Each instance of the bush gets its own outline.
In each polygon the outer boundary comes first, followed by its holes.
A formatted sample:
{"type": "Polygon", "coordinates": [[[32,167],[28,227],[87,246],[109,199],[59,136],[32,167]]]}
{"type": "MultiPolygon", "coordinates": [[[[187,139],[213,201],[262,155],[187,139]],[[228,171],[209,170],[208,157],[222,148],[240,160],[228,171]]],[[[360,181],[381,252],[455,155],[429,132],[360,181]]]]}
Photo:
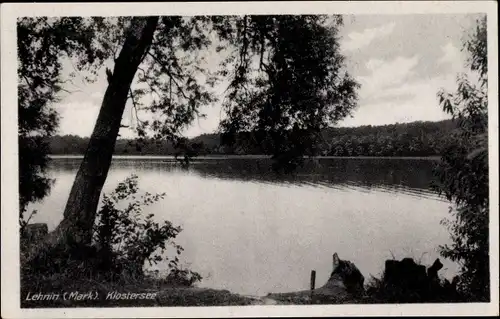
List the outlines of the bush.
{"type": "Polygon", "coordinates": [[[165,221],[161,224],[154,221],[154,214],[144,215],[142,208],[152,204],[163,198],[165,194],[154,194],[146,193],[137,198],[138,185],[137,176],[133,175],[121,182],[111,194],[103,196],[103,205],[97,214],[93,240],[101,258],[99,269],[113,278],[117,277],[138,279],[144,276],[143,268],[146,262],[151,266],[160,262],[168,261],[169,274],[167,275],[170,279],[175,278],[186,285],[191,285],[195,282],[201,280],[201,276],[194,272],[179,269],[179,256],[184,249],[173,241],[182,229],[174,226],[170,221],[165,221]],[[174,250],[175,254],[169,258],[165,255],[168,247],[174,250]],[[125,208],[119,208],[121,202],[126,202],[125,208]]]}
{"type": "MultiPolygon", "coordinates": [[[[153,195],[149,193],[138,196],[137,176],[133,175],[120,183],[112,193],[103,195],[102,207],[97,213],[95,225],[93,232],[93,241],[91,245],[82,245],[71,241],[69,236],[57,246],[38,254],[36,258],[29,263],[22,262],[22,269],[21,274],[23,290],[27,289],[31,291],[38,286],[45,287],[48,282],[65,282],[73,280],[91,280],[97,282],[112,282],[130,284],[143,282],[148,279],[167,285],[191,286],[202,279],[198,273],[185,269],[181,269],[179,263],[179,256],[184,249],[174,241],[182,228],[173,226],[168,220],[161,223],[154,222],[154,214],[145,214],[142,208],[154,203],[163,198],[164,194],[153,195]],[[144,269],[146,262],[152,265],[162,262],[168,262],[168,271],[164,278],[153,278],[144,269]],[[166,257],[167,249],[170,254],[166,257]]],[[[21,252],[28,249],[29,243],[22,242],[21,252]]]]}
{"type": "Polygon", "coordinates": [[[468,301],[489,301],[490,297],[489,268],[489,187],[488,164],[488,106],[486,22],[486,17],[478,21],[475,31],[465,45],[470,56],[468,62],[470,69],[478,75],[478,84],[473,83],[467,75],[461,75],[458,79],[457,93],[451,94],[443,91],[439,92],[439,99],[444,111],[452,115],[459,128],[459,137],[454,144],[449,146],[445,151],[441,161],[436,170],[438,181],[435,186],[438,192],[443,195],[455,205],[449,208],[453,218],[442,221],[450,231],[453,244],[441,247],[441,255],[459,263],[461,267],[458,285],[461,293],[467,296],[468,301]]]}

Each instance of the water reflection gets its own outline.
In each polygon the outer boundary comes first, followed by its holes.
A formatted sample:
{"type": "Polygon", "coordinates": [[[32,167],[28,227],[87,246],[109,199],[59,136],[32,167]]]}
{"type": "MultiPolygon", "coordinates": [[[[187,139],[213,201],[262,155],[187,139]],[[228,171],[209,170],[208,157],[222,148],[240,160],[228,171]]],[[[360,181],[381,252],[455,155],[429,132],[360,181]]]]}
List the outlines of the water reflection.
{"type": "MultiPolygon", "coordinates": [[[[434,160],[424,159],[378,159],[356,158],[316,159],[306,161],[305,165],[292,174],[278,174],[271,170],[271,161],[267,159],[227,159],[221,158],[213,159],[195,159],[187,169],[182,168],[171,158],[146,158],[117,158],[113,160],[112,169],[128,169],[130,173],[144,171],[163,173],[174,172],[183,172],[183,174],[193,174],[205,178],[212,178],[224,180],[234,180],[258,183],[300,186],[324,187],[339,189],[349,189],[363,192],[373,189],[384,192],[400,192],[416,196],[438,198],[430,187],[430,182],[433,178],[433,169],[436,163],[434,160]]],[[[58,158],[52,160],[51,170],[56,173],[75,172],[78,168],[82,159],[74,158],[58,158]]]]}
{"type": "MultiPolygon", "coordinates": [[[[448,214],[448,203],[436,199],[429,186],[435,161],[428,160],[372,159],[323,159],[308,162],[293,175],[277,175],[270,169],[270,159],[198,159],[185,171],[171,159],[151,158],[115,158],[102,192],[107,193],[132,172],[138,175],[140,192],[166,193],[166,199],[148,207],[148,213],[153,213],[158,220],[168,220],[184,229],[176,241],[185,248],[182,258],[183,264],[203,275],[202,286],[225,289],[242,294],[264,295],[268,293],[308,289],[311,268],[317,270],[317,283],[325,283],[331,271],[331,254],[335,252],[356,264],[367,279],[370,274],[378,275],[385,261],[393,255],[399,259],[405,257],[423,258],[422,263],[431,264],[439,255],[437,245],[449,243],[449,234],[439,221],[448,214]]],[[[30,207],[39,211],[32,222],[47,222],[51,231],[61,220],[65,205],[81,159],[53,159],[49,173],[57,180],[49,196],[30,207]]],[[[456,272],[456,267],[449,261],[443,260],[445,266],[441,273],[448,278],[456,272]]]]}

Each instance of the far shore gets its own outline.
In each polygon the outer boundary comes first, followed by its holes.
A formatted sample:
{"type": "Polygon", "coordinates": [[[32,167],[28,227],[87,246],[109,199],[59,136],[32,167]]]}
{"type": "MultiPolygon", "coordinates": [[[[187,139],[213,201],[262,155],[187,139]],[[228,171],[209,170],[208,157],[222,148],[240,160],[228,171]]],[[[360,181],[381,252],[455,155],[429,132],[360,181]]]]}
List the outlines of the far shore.
{"type": "MultiPolygon", "coordinates": [[[[441,156],[315,156],[311,159],[392,159],[396,160],[400,159],[415,160],[439,160],[441,156]]],[[[197,156],[192,159],[201,160],[235,159],[269,159],[272,157],[268,155],[214,155],[197,156]]],[[[175,160],[175,155],[113,155],[113,159],[145,159],[143,160],[154,159],[175,160]]],[[[83,155],[69,155],[48,155],[52,159],[80,159],[84,157],[83,155]]]]}

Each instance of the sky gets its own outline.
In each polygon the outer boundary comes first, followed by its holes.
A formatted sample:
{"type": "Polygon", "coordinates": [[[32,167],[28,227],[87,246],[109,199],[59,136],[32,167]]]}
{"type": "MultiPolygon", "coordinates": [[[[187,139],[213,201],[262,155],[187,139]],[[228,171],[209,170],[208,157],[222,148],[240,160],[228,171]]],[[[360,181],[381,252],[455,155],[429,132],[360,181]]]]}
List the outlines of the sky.
{"type": "MultiPolygon", "coordinates": [[[[449,118],[442,110],[438,103],[437,92],[442,88],[453,91],[457,74],[465,71],[465,54],[461,50],[465,32],[473,27],[478,15],[422,14],[407,15],[344,15],[344,25],[340,31],[342,52],[346,57],[347,69],[361,85],[358,106],[351,116],[339,122],[337,126],[379,125],[420,121],[437,121],[449,118]]],[[[67,88],[73,93],[67,94],[54,106],[61,116],[58,134],[71,134],[90,137],[107,84],[103,69],[96,83],[85,84],[77,76],[67,88]]],[[[215,132],[222,115],[220,104],[216,103],[202,108],[205,118],[196,120],[183,134],[189,137],[215,132]]],[[[128,105],[121,122],[126,125],[133,124],[130,105],[128,105]]],[[[134,133],[129,129],[123,128],[120,132],[121,137],[133,137],[134,133]]],[[[65,72],[70,73],[72,67],[70,63],[65,63],[65,72]]],[[[223,88],[217,90],[222,93],[223,88]]]]}

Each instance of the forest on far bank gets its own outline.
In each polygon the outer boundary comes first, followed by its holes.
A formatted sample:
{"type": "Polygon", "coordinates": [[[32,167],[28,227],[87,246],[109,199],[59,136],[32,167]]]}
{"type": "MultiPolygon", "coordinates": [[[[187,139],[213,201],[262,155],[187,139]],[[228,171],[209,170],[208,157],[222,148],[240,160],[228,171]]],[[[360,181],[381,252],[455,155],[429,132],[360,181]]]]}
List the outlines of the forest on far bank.
{"type": "MultiPolygon", "coordinates": [[[[330,128],[322,131],[322,140],[318,146],[318,155],[329,156],[436,156],[441,155],[444,147],[450,145],[450,141],[455,138],[456,126],[450,119],[436,122],[425,122],[419,121],[408,123],[400,123],[388,125],[330,128]]],[[[252,155],[263,154],[260,144],[252,142],[252,138],[240,138],[240,141],[233,146],[222,145],[220,134],[205,134],[185,140],[176,147],[169,141],[155,141],[151,139],[140,141],[132,139],[118,139],[115,148],[115,155],[178,155],[187,153],[191,156],[202,155],[214,155],[247,154],[252,155]]],[[[89,141],[89,137],[82,137],[74,135],[57,135],[50,138],[49,142],[50,154],[57,155],[79,155],[84,153],[89,141]]]]}

